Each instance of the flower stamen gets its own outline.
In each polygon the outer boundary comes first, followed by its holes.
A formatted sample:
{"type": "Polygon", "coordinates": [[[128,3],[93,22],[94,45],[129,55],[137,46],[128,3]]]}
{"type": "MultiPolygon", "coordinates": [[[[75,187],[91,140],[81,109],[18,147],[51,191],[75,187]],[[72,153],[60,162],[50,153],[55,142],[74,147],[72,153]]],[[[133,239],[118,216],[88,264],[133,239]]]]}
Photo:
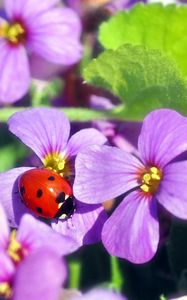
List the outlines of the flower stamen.
{"type": "Polygon", "coordinates": [[[7,251],[7,252],[10,257],[16,264],[20,262],[27,254],[27,250],[23,248],[21,244],[16,240],[16,230],[14,230],[11,232],[9,245],[7,251]]]}
{"type": "Polygon", "coordinates": [[[147,170],[141,175],[141,183],[142,183],[140,187],[141,190],[146,193],[155,194],[158,189],[160,182],[162,178],[162,171],[156,167],[152,167],[147,170]]]}
{"type": "Polygon", "coordinates": [[[12,290],[10,284],[7,282],[2,282],[4,283],[0,283],[0,296],[2,296],[4,298],[10,298],[12,294],[12,290]]]}
{"type": "Polygon", "coordinates": [[[19,23],[9,24],[6,22],[4,22],[0,27],[0,37],[3,37],[7,39],[10,43],[15,44],[15,45],[20,43],[24,41],[26,32],[22,25],[19,23]]]}
{"type": "Polygon", "coordinates": [[[61,176],[66,178],[72,176],[73,172],[73,169],[70,163],[62,154],[58,153],[53,153],[47,155],[44,160],[44,167],[48,169],[52,170],[57,173],[61,176]]]}

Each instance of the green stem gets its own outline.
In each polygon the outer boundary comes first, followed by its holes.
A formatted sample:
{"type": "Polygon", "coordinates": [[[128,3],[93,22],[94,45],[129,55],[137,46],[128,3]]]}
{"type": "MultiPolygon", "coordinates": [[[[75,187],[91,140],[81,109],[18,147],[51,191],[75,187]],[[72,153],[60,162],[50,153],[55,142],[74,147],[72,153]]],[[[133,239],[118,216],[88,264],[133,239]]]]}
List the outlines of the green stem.
{"type": "Polygon", "coordinates": [[[69,264],[69,272],[70,276],[69,277],[69,288],[72,289],[79,289],[80,282],[81,270],[81,262],[77,260],[71,260],[69,264]]]}
{"type": "Polygon", "coordinates": [[[123,290],[122,289],[123,283],[124,283],[124,279],[120,269],[119,261],[117,257],[111,256],[110,255],[111,271],[111,283],[110,287],[115,289],[119,291],[123,290]]]}
{"type": "MultiPolygon", "coordinates": [[[[103,110],[95,110],[87,108],[60,108],[59,110],[64,112],[70,120],[70,121],[74,121],[85,122],[96,120],[109,120],[107,119],[114,120],[124,120],[126,116],[125,116],[123,112],[122,114],[121,107],[109,111],[103,110]]],[[[23,110],[28,109],[28,107],[7,107],[3,108],[0,108],[0,122],[7,122],[11,115],[17,112],[19,112],[23,110]]],[[[125,119],[128,120],[128,118],[125,119]]]]}

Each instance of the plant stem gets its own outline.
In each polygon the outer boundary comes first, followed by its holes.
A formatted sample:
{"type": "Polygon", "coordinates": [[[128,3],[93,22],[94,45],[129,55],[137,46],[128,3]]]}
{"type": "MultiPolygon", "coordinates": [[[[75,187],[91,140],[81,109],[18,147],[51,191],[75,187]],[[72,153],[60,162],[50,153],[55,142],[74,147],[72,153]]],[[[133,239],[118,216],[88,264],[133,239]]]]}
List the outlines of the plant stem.
{"type": "Polygon", "coordinates": [[[69,278],[69,288],[72,289],[79,289],[80,282],[81,270],[81,262],[77,260],[71,260],[69,264],[69,271],[70,275],[69,278]]]}
{"type": "Polygon", "coordinates": [[[115,289],[119,291],[119,293],[122,289],[123,283],[124,285],[124,280],[121,272],[119,262],[117,257],[111,256],[110,255],[111,271],[111,285],[110,287],[115,289]]]}
{"type": "MultiPolygon", "coordinates": [[[[60,108],[59,110],[64,112],[66,114],[70,121],[74,121],[85,122],[96,120],[128,120],[124,114],[121,110],[121,107],[113,110],[95,110],[87,108],[60,108]]],[[[7,107],[3,108],[0,108],[0,122],[7,122],[11,115],[17,112],[19,112],[23,110],[28,109],[28,107],[7,107]]]]}

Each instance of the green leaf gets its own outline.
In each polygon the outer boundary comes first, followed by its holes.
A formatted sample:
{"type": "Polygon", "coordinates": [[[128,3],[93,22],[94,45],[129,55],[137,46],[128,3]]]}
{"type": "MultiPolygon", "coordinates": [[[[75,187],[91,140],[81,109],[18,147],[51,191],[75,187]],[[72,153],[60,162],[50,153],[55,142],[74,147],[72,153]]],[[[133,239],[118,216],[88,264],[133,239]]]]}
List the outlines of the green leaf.
{"type": "Polygon", "coordinates": [[[6,171],[11,168],[15,167],[19,161],[24,159],[26,156],[27,152],[24,146],[20,144],[16,143],[12,143],[0,148],[0,172],[2,172],[6,171]]]}
{"type": "Polygon", "coordinates": [[[186,33],[187,23],[187,6],[176,6],[174,3],[167,6],[157,3],[149,4],[150,5],[139,4],[129,11],[123,11],[114,16],[108,21],[103,23],[100,28],[99,40],[104,47],[108,49],[116,49],[120,46],[128,43],[134,45],[141,45],[151,49],[157,49],[170,56],[174,59],[185,76],[187,76],[187,61],[186,57],[187,49],[187,37],[186,33]]]}
{"type": "Polygon", "coordinates": [[[175,109],[183,113],[187,112],[187,82],[183,79],[174,62],[166,56],[162,54],[157,50],[150,50],[140,46],[125,45],[114,51],[112,50],[108,50],[101,54],[98,58],[93,60],[84,71],[84,76],[86,81],[94,85],[107,89],[123,100],[125,105],[123,111],[118,113],[123,115],[125,119],[140,120],[150,111],[157,108],[167,107],[175,109]]]}

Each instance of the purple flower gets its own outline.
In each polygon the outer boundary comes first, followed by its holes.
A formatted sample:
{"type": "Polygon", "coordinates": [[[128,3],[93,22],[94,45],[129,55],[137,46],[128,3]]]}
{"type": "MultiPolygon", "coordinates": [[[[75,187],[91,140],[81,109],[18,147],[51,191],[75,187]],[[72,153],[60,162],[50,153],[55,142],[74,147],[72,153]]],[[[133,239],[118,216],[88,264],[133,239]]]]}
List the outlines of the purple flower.
{"type": "Polygon", "coordinates": [[[120,294],[113,291],[99,288],[95,289],[94,289],[81,296],[73,297],[72,296],[71,300],[96,300],[100,299],[115,300],[125,300],[126,298],[121,295],[120,294]]]}
{"type": "MultiPolygon", "coordinates": [[[[92,123],[93,127],[97,129],[103,133],[107,138],[112,146],[116,146],[128,152],[130,152],[136,155],[137,153],[136,147],[135,147],[137,143],[137,136],[139,133],[141,123],[131,122],[122,122],[103,121],[93,121],[92,123]]],[[[113,108],[116,106],[110,101],[112,100],[108,98],[95,95],[91,95],[90,100],[90,104],[92,108],[97,109],[103,109],[108,110],[113,108]]]]}
{"type": "Polygon", "coordinates": [[[43,297],[47,300],[57,300],[60,293],[61,286],[65,280],[66,274],[65,266],[60,258],[54,252],[49,249],[42,248],[26,257],[16,268],[10,259],[4,253],[0,253],[1,270],[0,273],[0,295],[4,296],[9,299],[14,300],[19,300],[32,299],[39,300],[43,299],[43,297]]]}
{"type": "Polygon", "coordinates": [[[28,298],[35,299],[40,299],[45,296],[45,299],[53,300],[57,300],[60,289],[66,278],[67,274],[66,267],[64,261],[60,258],[63,253],[64,244],[69,239],[63,239],[60,235],[56,233],[48,226],[35,219],[29,215],[25,215],[22,219],[19,228],[17,232],[14,230],[10,233],[6,216],[1,206],[0,207],[0,289],[0,295],[13,300],[24,300],[28,298]]]}
{"type": "Polygon", "coordinates": [[[0,205],[0,252],[4,251],[5,253],[8,252],[12,259],[19,262],[19,261],[32,252],[42,247],[50,248],[60,256],[68,254],[76,247],[74,240],[66,236],[64,236],[53,231],[51,227],[36,219],[30,214],[26,214],[21,218],[20,225],[18,230],[13,230],[10,235],[10,232],[7,219],[2,207],[0,205]],[[63,245],[66,244],[66,247],[63,245]]]}
{"type": "Polygon", "coordinates": [[[125,198],[106,222],[102,231],[102,240],[107,250],[113,255],[125,258],[134,263],[143,263],[149,261],[154,255],[157,250],[159,239],[158,204],[159,203],[171,213],[176,216],[183,219],[187,219],[187,174],[186,172],[187,162],[171,162],[174,158],[187,149],[187,123],[186,119],[176,112],[168,109],[161,109],[150,113],[144,120],[138,142],[138,146],[140,157],[136,157],[118,148],[106,146],[96,146],[87,148],[77,156],[75,165],[76,173],[74,185],[74,195],[78,200],[81,196],[81,201],[92,204],[100,203],[107,199],[111,199],[125,193],[128,193],[125,198]]]}
{"type": "Polygon", "coordinates": [[[105,5],[107,3],[111,2],[111,0],[75,0],[64,0],[64,3],[68,6],[75,10],[76,11],[80,14],[82,14],[86,11],[99,8],[101,6],[105,5]]]}
{"type": "MultiPolygon", "coordinates": [[[[95,129],[87,129],[81,130],[75,134],[68,140],[70,132],[70,123],[66,116],[61,112],[55,109],[41,108],[36,108],[14,114],[9,120],[9,130],[13,133],[35,152],[42,162],[44,168],[52,169],[57,173],[61,175],[70,182],[73,183],[74,177],[74,164],[75,158],[78,152],[90,145],[100,145],[105,143],[106,139],[100,132],[95,129]]],[[[75,207],[76,209],[71,218],[63,220],[61,219],[55,219],[51,220],[52,227],[58,232],[73,239],[75,242],[74,248],[72,247],[71,252],[84,244],[94,243],[99,241],[101,237],[101,229],[106,219],[106,215],[102,205],[88,205],[75,200],[75,207]]],[[[18,189],[18,181],[21,175],[26,171],[32,169],[28,167],[16,168],[0,174],[0,183],[1,195],[0,200],[7,214],[9,222],[12,227],[16,227],[19,223],[21,217],[24,213],[29,212],[25,205],[21,202],[21,198],[18,189]]]]}
{"type": "Polygon", "coordinates": [[[110,2],[107,6],[107,7],[112,13],[116,13],[114,12],[122,10],[126,9],[129,9],[135,5],[137,3],[142,2],[146,3],[149,1],[145,0],[114,0],[110,2]]]}
{"type": "Polygon", "coordinates": [[[187,298],[187,296],[182,296],[184,297],[175,298],[169,299],[172,300],[186,300],[187,298]]]}
{"type": "Polygon", "coordinates": [[[114,13],[117,11],[125,9],[130,8],[134,5],[139,2],[147,2],[147,0],[84,0],[64,0],[65,4],[72,8],[76,11],[81,15],[81,14],[85,13],[85,11],[98,8],[104,6],[108,9],[113,13],[114,13]]]}
{"type": "Polygon", "coordinates": [[[33,68],[35,59],[39,62],[47,61],[47,62],[59,65],[68,66],[76,62],[81,58],[82,48],[80,41],[81,26],[78,16],[70,9],[57,6],[60,0],[47,0],[43,1],[31,0],[5,0],[5,9],[8,21],[4,19],[0,18],[0,67],[1,71],[0,78],[0,103],[11,103],[21,98],[28,90],[31,77],[31,69],[35,74],[37,69],[33,68]]]}

